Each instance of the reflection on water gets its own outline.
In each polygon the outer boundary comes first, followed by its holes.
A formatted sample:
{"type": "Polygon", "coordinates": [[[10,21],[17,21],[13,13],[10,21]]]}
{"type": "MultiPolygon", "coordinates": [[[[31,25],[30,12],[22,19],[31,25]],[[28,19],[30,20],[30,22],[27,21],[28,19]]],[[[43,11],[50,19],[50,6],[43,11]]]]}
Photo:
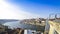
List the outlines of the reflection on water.
{"type": "Polygon", "coordinates": [[[12,22],[7,22],[2,25],[7,26],[9,26],[7,27],[13,29],[14,28],[18,28],[20,24],[19,21],[14,21],[12,22]]]}

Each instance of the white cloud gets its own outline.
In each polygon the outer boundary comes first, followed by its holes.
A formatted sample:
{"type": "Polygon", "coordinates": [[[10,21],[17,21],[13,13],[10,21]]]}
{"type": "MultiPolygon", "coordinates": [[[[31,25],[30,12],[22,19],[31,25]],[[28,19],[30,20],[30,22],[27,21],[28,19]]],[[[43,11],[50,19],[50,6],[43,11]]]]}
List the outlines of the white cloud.
{"type": "Polygon", "coordinates": [[[14,5],[12,5],[8,3],[7,3],[4,1],[0,0],[0,19],[21,19],[32,18],[39,17],[39,15],[34,14],[27,12],[24,11],[19,8],[18,8],[14,5]]]}

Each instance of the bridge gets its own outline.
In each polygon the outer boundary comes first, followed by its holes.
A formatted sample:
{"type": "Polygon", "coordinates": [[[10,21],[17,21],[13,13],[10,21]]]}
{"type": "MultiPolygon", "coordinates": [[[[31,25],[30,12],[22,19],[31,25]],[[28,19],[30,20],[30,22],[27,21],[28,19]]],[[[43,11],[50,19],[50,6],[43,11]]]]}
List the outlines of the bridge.
{"type": "Polygon", "coordinates": [[[49,21],[50,27],[50,29],[49,34],[54,34],[54,32],[58,34],[60,34],[60,20],[56,21],[49,21]]]}
{"type": "MultiPolygon", "coordinates": [[[[24,30],[26,29],[26,30],[36,30],[37,31],[43,32],[44,34],[60,34],[60,18],[56,18],[56,16],[55,16],[55,19],[46,19],[43,21],[43,20],[41,20],[39,21],[39,20],[31,19],[31,20],[29,20],[27,19],[27,20],[19,21],[19,20],[16,20],[17,21],[16,23],[17,24],[17,23],[20,24],[18,25],[19,27],[18,28],[24,29],[24,30]],[[19,21],[19,22],[18,21],[19,21]]],[[[12,21],[10,22],[9,19],[8,22],[12,23],[11,22],[14,22],[15,20],[12,21]]],[[[2,21],[6,22],[5,20],[2,20],[2,21]]],[[[14,23],[15,24],[15,23],[14,23]]],[[[7,25],[7,24],[6,24],[7,25]]],[[[17,25],[16,26],[17,26],[17,25]]]]}

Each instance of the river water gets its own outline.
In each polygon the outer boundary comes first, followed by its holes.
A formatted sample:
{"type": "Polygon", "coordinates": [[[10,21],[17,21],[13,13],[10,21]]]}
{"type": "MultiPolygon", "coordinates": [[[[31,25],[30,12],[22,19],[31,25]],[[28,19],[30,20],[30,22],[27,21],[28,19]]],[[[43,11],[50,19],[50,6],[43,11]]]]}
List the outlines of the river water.
{"type": "Polygon", "coordinates": [[[42,26],[38,26],[29,24],[21,23],[19,22],[21,21],[13,21],[11,22],[7,22],[2,25],[7,26],[9,26],[7,27],[13,29],[16,28],[28,29],[35,30],[39,30],[44,31],[44,28],[46,27],[42,26]]]}

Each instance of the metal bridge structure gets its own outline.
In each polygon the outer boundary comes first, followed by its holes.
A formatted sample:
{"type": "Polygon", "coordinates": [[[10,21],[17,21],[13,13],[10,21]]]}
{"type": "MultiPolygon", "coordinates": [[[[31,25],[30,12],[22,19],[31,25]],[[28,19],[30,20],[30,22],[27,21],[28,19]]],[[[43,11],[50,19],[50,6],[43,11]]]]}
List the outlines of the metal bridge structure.
{"type": "MultiPolygon", "coordinates": [[[[45,24],[46,25],[44,25],[40,23],[35,24],[31,23],[33,24],[23,23],[19,22],[19,26],[18,24],[19,27],[18,28],[29,30],[34,30],[39,31],[44,33],[42,34],[60,34],[60,18],[57,18],[57,14],[55,14],[55,15],[53,19],[50,19],[51,15],[54,15],[54,14],[50,14],[48,19],[46,19],[45,24]]],[[[59,16],[60,16],[60,15],[59,14],[59,16]]]]}
{"type": "Polygon", "coordinates": [[[49,34],[60,34],[60,13],[56,13],[58,14],[50,14],[49,18],[50,17],[53,15],[56,16],[52,19],[49,19],[48,23],[50,24],[49,34]]]}

